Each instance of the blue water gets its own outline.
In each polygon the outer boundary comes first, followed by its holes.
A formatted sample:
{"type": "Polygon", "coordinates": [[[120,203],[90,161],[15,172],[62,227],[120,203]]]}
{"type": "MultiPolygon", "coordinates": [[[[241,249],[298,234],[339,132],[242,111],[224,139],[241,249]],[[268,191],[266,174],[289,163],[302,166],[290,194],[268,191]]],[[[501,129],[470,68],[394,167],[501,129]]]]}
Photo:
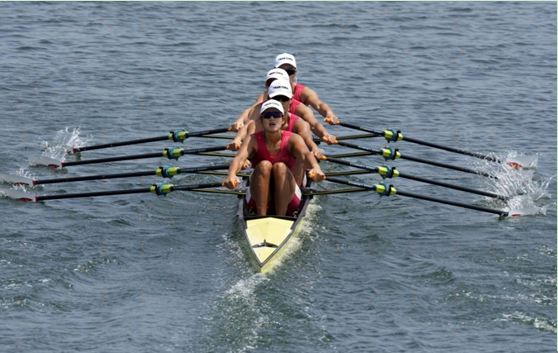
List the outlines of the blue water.
{"type": "MultiPolygon", "coordinates": [[[[193,131],[229,125],[256,97],[276,55],[286,51],[296,55],[300,81],[315,89],[342,120],[376,129],[399,128],[408,136],[484,153],[539,156],[533,179],[524,183],[542,196],[531,202],[548,210],[541,214],[500,221],[493,215],[401,197],[381,198],[368,192],[317,197],[294,251],[276,271],[265,276],[255,274],[247,261],[235,216],[237,199],[233,196],[175,192],[165,197],[135,195],[54,201],[36,204],[0,198],[0,352],[547,352],[556,350],[556,4],[551,2],[479,2],[203,3],[146,2],[0,3],[0,173],[23,174],[44,178],[155,169],[163,161],[143,160],[69,168],[64,172],[29,165],[48,144],[51,157],[73,136],[83,143],[99,143],[159,135],[182,127],[193,131]]],[[[394,163],[404,172],[479,189],[501,188],[483,177],[402,161],[394,163]]],[[[43,186],[34,191],[43,194],[143,187],[157,181],[153,177],[43,186]]],[[[392,182],[401,190],[495,208],[503,206],[482,197],[402,179],[392,182]]],[[[455,165],[479,167],[472,158],[399,141],[400,152],[455,165]]],[[[82,159],[161,150],[169,144],[157,143],[83,153],[82,159]]],[[[218,162],[219,158],[186,156],[177,163],[180,167],[218,162]]],[[[180,176],[175,183],[220,180],[220,176],[180,176]]],[[[184,147],[220,145],[224,140],[192,139],[184,147]]],[[[373,166],[384,163],[378,157],[361,157],[353,160],[373,166]]],[[[377,149],[384,144],[376,139],[356,142],[377,149]]],[[[331,126],[331,132],[342,136],[356,131],[331,126]]],[[[369,175],[353,179],[372,184],[381,179],[369,175]]],[[[341,169],[324,162],[324,170],[341,169]]]]}

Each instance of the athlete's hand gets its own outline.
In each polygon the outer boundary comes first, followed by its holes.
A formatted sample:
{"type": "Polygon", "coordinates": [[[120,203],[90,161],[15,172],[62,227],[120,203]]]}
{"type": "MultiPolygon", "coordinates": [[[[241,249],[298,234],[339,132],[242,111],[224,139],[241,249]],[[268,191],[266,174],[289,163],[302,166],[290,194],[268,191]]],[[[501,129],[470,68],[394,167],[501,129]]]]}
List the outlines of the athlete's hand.
{"type": "Polygon", "coordinates": [[[242,141],[236,138],[234,138],[232,142],[227,145],[227,149],[236,151],[236,150],[240,149],[241,145],[242,145],[242,141]]]}
{"type": "Polygon", "coordinates": [[[241,120],[237,121],[236,121],[232,124],[231,125],[229,129],[232,131],[236,131],[236,132],[242,129],[244,125],[244,122],[241,120]]]}
{"type": "Polygon", "coordinates": [[[225,179],[222,184],[223,186],[228,188],[229,189],[235,189],[240,185],[240,181],[238,177],[235,176],[237,175],[228,175],[225,179]]]}
{"type": "Polygon", "coordinates": [[[338,142],[336,136],[329,134],[324,134],[322,138],[323,141],[330,145],[333,144],[337,144],[338,142]]]}
{"type": "Polygon", "coordinates": [[[312,180],[316,182],[320,182],[324,180],[326,178],[325,175],[322,170],[318,167],[314,168],[312,168],[312,169],[308,171],[308,177],[312,179],[312,180]]]}
{"type": "Polygon", "coordinates": [[[312,152],[316,159],[319,160],[325,160],[325,156],[322,150],[318,148],[317,148],[312,151],[312,152]]]}
{"type": "Polygon", "coordinates": [[[241,170],[244,170],[250,168],[252,165],[250,161],[251,160],[246,159],[242,164],[241,166],[241,170]]]}
{"type": "Polygon", "coordinates": [[[326,122],[331,125],[338,125],[340,122],[339,118],[333,114],[329,114],[324,118],[325,122],[326,122]]]}

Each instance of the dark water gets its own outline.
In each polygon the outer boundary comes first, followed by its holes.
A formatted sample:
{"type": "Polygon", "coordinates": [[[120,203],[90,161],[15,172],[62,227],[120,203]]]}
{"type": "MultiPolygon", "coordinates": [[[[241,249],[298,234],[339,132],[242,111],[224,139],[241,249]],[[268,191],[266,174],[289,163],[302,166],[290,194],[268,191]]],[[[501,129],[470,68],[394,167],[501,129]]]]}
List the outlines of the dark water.
{"type": "MultiPolygon", "coordinates": [[[[184,127],[194,131],[227,125],[255,98],[276,54],[286,51],[297,55],[300,81],[311,85],[343,120],[379,129],[395,127],[415,137],[481,152],[520,153],[539,156],[533,186],[552,180],[542,201],[548,214],[501,221],[492,215],[404,198],[380,198],[367,192],[317,198],[297,247],[277,271],[267,276],[255,275],[245,258],[235,218],[235,196],[175,193],[163,198],[138,195],[29,204],[0,199],[0,352],[547,352],[556,350],[556,157],[556,4],[551,2],[441,3],[0,3],[0,172],[19,172],[45,177],[151,169],[160,163],[152,160],[75,168],[63,173],[29,165],[28,159],[39,156],[45,140],[54,145],[80,127],[80,139],[96,143],[156,135],[184,127]]],[[[404,171],[471,187],[490,189],[493,185],[480,177],[403,161],[396,163],[404,171]]],[[[154,177],[46,186],[39,193],[92,191],[150,185],[154,177]]],[[[493,207],[499,206],[480,197],[400,179],[395,182],[399,189],[493,207]]],[[[454,164],[472,166],[471,158],[401,142],[401,152],[454,164]]],[[[167,145],[154,144],[89,153],[84,158],[157,151],[167,145]]],[[[199,165],[216,159],[184,156],[178,165],[199,165]]],[[[188,140],[187,147],[213,145],[214,140],[188,140]]],[[[185,176],[179,182],[214,180],[209,176],[185,176]]],[[[377,157],[358,158],[361,163],[381,164],[377,157]]],[[[377,148],[383,144],[376,140],[360,142],[377,148]]],[[[331,128],[337,134],[354,133],[340,128],[331,128]]],[[[379,180],[368,176],[368,184],[379,180]]]]}

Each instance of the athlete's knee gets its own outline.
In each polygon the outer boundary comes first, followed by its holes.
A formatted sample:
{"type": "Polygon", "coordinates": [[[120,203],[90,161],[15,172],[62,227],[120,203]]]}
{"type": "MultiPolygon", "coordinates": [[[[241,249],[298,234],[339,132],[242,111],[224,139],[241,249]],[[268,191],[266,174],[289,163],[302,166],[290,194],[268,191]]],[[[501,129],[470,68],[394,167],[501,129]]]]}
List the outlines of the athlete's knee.
{"type": "Polygon", "coordinates": [[[285,163],[281,162],[279,162],[274,164],[273,165],[273,172],[276,173],[283,173],[287,171],[288,169],[285,163]]]}
{"type": "Polygon", "coordinates": [[[271,162],[266,160],[264,160],[259,163],[258,164],[254,169],[255,172],[263,174],[270,174],[270,173],[272,170],[273,166],[271,162]]]}

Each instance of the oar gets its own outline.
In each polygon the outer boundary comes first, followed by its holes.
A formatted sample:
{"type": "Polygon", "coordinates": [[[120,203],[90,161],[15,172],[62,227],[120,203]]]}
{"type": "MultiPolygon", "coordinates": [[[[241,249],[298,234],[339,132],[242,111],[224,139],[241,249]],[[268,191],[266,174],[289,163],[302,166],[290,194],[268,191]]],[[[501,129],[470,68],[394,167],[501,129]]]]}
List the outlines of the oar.
{"type": "Polygon", "coordinates": [[[228,132],[230,128],[219,128],[217,129],[205,130],[193,132],[189,132],[186,130],[182,130],[172,131],[165,135],[139,139],[120,141],[110,143],[79,147],[73,147],[69,153],[76,153],[91,150],[101,149],[115,147],[137,144],[168,140],[176,142],[184,142],[184,140],[190,137],[199,137],[219,133],[228,132]]]}
{"type": "Polygon", "coordinates": [[[227,146],[215,146],[211,147],[191,149],[186,149],[174,147],[165,148],[162,152],[127,155],[104,158],[75,161],[60,161],[50,158],[45,162],[48,166],[56,168],[89,164],[95,164],[129,160],[156,158],[165,158],[179,160],[177,159],[186,154],[197,154],[205,152],[219,151],[226,150],[227,146]]]}
{"type": "Polygon", "coordinates": [[[335,178],[329,178],[325,180],[333,182],[374,191],[383,196],[390,196],[397,195],[419,199],[454,206],[490,213],[499,215],[501,218],[509,216],[509,212],[500,210],[483,207],[474,205],[451,201],[429,196],[421,195],[413,193],[401,191],[390,185],[382,184],[378,184],[371,186],[335,178]]]}
{"type": "Polygon", "coordinates": [[[207,171],[211,171],[227,169],[229,165],[227,164],[220,164],[218,165],[211,165],[194,167],[182,168],[174,166],[163,167],[161,166],[154,170],[133,172],[109,174],[105,174],[82,176],[61,178],[43,179],[35,179],[18,176],[11,178],[2,179],[2,175],[0,175],[0,181],[9,182],[18,185],[26,185],[33,186],[37,185],[61,183],[85,181],[110,179],[149,176],[158,176],[166,178],[171,178],[175,175],[189,173],[197,173],[207,171]]]}
{"type": "Polygon", "coordinates": [[[398,149],[392,148],[384,148],[380,150],[374,150],[349,143],[345,142],[338,142],[339,145],[368,152],[373,155],[381,155],[387,160],[403,159],[444,168],[483,176],[495,179],[498,178],[487,173],[463,167],[442,163],[401,154],[398,149]]]}
{"type": "Polygon", "coordinates": [[[391,142],[398,141],[407,141],[413,143],[427,146],[451,152],[474,157],[481,159],[499,163],[504,163],[504,162],[492,156],[476,152],[473,152],[449,146],[434,143],[426,141],[405,136],[398,130],[385,130],[381,132],[376,131],[356,125],[344,122],[340,122],[338,125],[353,129],[371,133],[377,136],[383,136],[386,140],[391,142]]]}
{"type": "Polygon", "coordinates": [[[498,199],[503,200],[507,200],[508,198],[504,196],[489,192],[474,189],[457,185],[424,178],[417,176],[402,173],[394,167],[384,166],[375,167],[373,168],[343,160],[329,157],[326,157],[326,160],[334,163],[353,167],[381,175],[384,178],[393,178],[397,177],[409,179],[430,184],[444,187],[461,191],[498,199]]]}
{"type": "Polygon", "coordinates": [[[11,197],[21,201],[32,202],[38,202],[50,200],[93,197],[145,193],[154,193],[158,195],[165,195],[173,191],[194,191],[198,189],[213,188],[222,186],[222,182],[214,182],[210,183],[204,183],[189,185],[176,185],[167,183],[153,184],[151,186],[142,188],[128,189],[113,190],[93,192],[75,193],[48,195],[26,195],[21,193],[16,197],[11,197]]]}

